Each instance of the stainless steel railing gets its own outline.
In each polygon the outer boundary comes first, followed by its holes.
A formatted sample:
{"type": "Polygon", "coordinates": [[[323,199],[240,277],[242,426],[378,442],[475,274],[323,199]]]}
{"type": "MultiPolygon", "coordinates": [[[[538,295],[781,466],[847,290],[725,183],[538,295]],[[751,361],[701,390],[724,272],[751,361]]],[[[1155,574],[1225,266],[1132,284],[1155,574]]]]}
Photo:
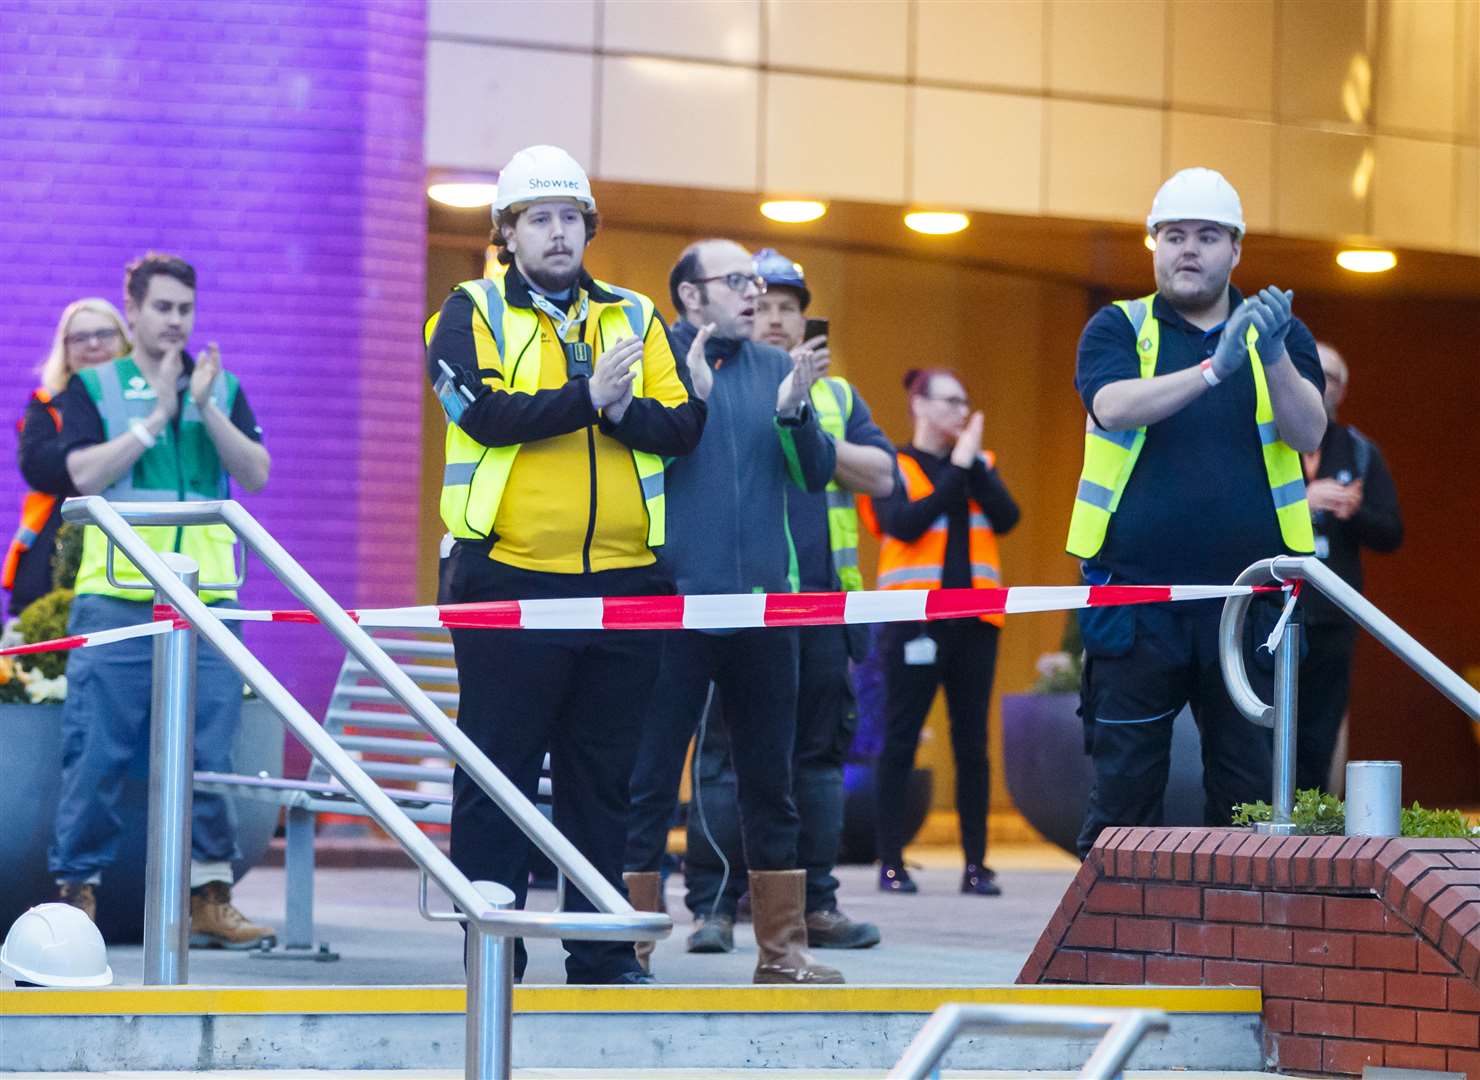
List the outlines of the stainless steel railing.
{"type": "MultiPolygon", "coordinates": [[[[468,928],[468,1017],[467,1076],[480,1079],[509,1077],[512,962],[507,939],[516,936],[611,940],[657,940],[672,932],[667,915],[635,912],[622,896],[489,760],[243,507],[234,501],[111,504],[99,495],[68,499],[63,506],[64,520],[97,526],[192,628],[163,635],[168,644],[156,650],[155,716],[192,717],[181,703],[193,690],[193,665],[184,659],[195,632],[218,650],[309,750],[464,913],[468,928]],[[469,881],[196,595],[195,584],[181,579],[195,567],[171,566],[133,531],[135,525],[196,526],[222,523],[230,526],[241,540],[445,748],[450,756],[595,905],[596,913],[513,911],[501,885],[469,881]],[[167,665],[158,662],[162,651],[182,658],[167,665]]],[[[151,776],[172,789],[150,799],[150,851],[184,852],[186,856],[158,860],[146,870],[146,888],[173,921],[150,944],[158,964],[145,963],[176,983],[185,981],[183,916],[169,900],[187,893],[191,772],[188,751],[175,733],[173,745],[157,740],[176,762],[170,769],[151,767],[151,776]]]]}
{"type": "MultiPolygon", "coordinates": [[[[1244,626],[1252,595],[1226,599],[1219,628],[1219,661],[1230,696],[1242,714],[1253,723],[1274,728],[1274,777],[1271,822],[1255,826],[1260,832],[1291,833],[1294,792],[1300,622],[1294,618],[1287,626],[1276,650],[1275,704],[1266,704],[1250,686],[1244,659],[1243,644],[1244,626]]],[[[1445,696],[1473,720],[1480,721],[1480,693],[1315,556],[1282,556],[1256,561],[1238,576],[1235,585],[1258,585],[1301,580],[1321,591],[1338,607],[1445,696]]]]}
{"type": "Polygon", "coordinates": [[[960,1035],[1005,1029],[1008,1034],[1049,1036],[1090,1035],[1104,1031],[1104,1035],[1079,1073],[1079,1077],[1106,1080],[1120,1076],[1130,1055],[1149,1032],[1165,1033],[1170,1025],[1164,1012],[1157,1010],[1108,1009],[1042,1005],[1027,1006],[950,1004],[938,1007],[888,1074],[889,1080],[920,1080],[939,1075],[937,1067],[951,1045],[960,1035]]]}

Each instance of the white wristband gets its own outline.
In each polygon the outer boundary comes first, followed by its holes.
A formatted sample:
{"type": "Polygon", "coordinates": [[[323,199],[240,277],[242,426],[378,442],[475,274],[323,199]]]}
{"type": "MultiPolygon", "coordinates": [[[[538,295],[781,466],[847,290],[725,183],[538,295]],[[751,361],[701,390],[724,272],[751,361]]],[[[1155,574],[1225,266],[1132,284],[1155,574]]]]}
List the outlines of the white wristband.
{"type": "Polygon", "coordinates": [[[1213,369],[1211,360],[1204,360],[1200,366],[1202,376],[1207,383],[1209,387],[1216,387],[1221,381],[1213,369]]]}
{"type": "Polygon", "coordinates": [[[133,418],[129,423],[129,431],[143,446],[146,450],[154,448],[157,442],[156,436],[151,432],[143,421],[133,418]]]}

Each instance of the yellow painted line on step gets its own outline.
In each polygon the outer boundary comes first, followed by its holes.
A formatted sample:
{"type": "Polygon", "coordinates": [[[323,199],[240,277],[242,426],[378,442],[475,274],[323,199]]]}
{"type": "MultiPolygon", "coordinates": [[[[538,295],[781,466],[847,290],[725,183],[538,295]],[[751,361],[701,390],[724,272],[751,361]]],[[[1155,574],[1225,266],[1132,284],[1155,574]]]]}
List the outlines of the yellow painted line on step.
{"type": "MultiPolygon", "coordinates": [[[[515,1010],[522,1013],[928,1013],[946,1003],[999,1004],[1041,1004],[1155,1008],[1178,1013],[1259,1013],[1263,1007],[1259,989],[1234,987],[1077,986],[1073,985],[979,987],[773,986],[518,987],[515,991],[515,1010]]],[[[457,986],[379,987],[141,987],[82,990],[25,989],[0,991],[0,1016],[183,1015],[285,1014],[290,1015],[460,1013],[465,1009],[465,989],[457,986]]]]}

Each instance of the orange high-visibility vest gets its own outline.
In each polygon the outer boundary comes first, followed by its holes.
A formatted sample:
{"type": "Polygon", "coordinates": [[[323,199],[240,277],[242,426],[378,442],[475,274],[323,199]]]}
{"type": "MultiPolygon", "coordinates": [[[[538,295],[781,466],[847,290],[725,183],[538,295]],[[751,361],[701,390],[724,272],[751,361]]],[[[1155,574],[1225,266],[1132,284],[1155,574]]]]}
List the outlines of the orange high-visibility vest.
{"type": "MultiPolygon", "coordinates": [[[[941,514],[917,540],[907,542],[885,533],[879,525],[871,500],[862,495],[858,499],[860,517],[868,529],[881,540],[877,579],[878,589],[935,589],[941,587],[949,527],[948,517],[941,514]]],[[[977,502],[969,499],[969,554],[972,588],[1001,587],[1000,557],[995,534],[983,510],[977,502]]],[[[910,501],[919,501],[934,492],[934,486],[920,465],[909,454],[899,453],[897,461],[910,501]]],[[[1000,627],[1006,623],[1003,615],[982,615],[981,620],[1000,627]]],[[[989,467],[994,463],[994,457],[989,451],[986,455],[989,467]]]]}
{"type": "MultiPolygon", "coordinates": [[[[59,500],[57,496],[31,491],[24,496],[19,525],[7,551],[0,572],[0,585],[8,591],[13,589],[20,559],[30,548],[51,517],[59,500]]],[[[59,411],[50,405],[52,395],[43,387],[32,392],[35,399],[46,407],[58,432],[62,425],[59,411]]]]}

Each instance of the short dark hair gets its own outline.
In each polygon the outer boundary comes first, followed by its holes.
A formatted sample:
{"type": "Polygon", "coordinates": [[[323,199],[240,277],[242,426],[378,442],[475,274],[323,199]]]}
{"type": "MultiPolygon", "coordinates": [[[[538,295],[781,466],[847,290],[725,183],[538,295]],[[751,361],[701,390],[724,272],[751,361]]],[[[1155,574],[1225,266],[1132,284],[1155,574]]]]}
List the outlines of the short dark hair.
{"type": "Polygon", "coordinates": [[[194,267],[179,256],[149,252],[129,263],[125,271],[125,290],[127,297],[137,304],[142,304],[147,294],[150,280],[157,275],[169,276],[194,291],[197,286],[197,276],[194,267]]]}
{"type": "Polygon", "coordinates": [[[675,308],[676,315],[681,321],[685,314],[685,307],[679,292],[679,286],[684,283],[697,283],[701,291],[701,300],[705,299],[704,284],[698,280],[704,275],[700,255],[703,245],[709,241],[698,241],[685,248],[670,272],[669,281],[670,295],[675,308]]]}
{"type": "MultiPolygon", "coordinates": [[[[514,254],[508,250],[503,231],[504,227],[513,228],[519,217],[529,206],[525,206],[518,210],[510,208],[498,212],[490,236],[490,245],[496,249],[496,255],[500,265],[509,266],[514,262],[514,254]]],[[[582,214],[585,225],[585,242],[588,246],[594,239],[597,233],[600,221],[598,212],[593,209],[583,209],[582,214]]]]}
{"type": "Polygon", "coordinates": [[[932,380],[936,377],[948,377],[953,379],[964,388],[965,384],[956,370],[944,367],[934,367],[921,369],[911,368],[903,375],[902,383],[910,397],[928,397],[932,380]]]}

